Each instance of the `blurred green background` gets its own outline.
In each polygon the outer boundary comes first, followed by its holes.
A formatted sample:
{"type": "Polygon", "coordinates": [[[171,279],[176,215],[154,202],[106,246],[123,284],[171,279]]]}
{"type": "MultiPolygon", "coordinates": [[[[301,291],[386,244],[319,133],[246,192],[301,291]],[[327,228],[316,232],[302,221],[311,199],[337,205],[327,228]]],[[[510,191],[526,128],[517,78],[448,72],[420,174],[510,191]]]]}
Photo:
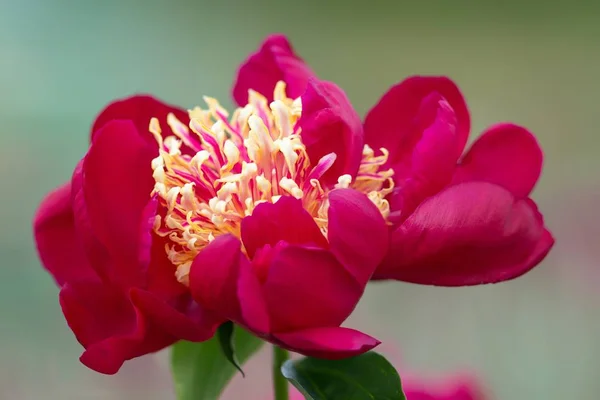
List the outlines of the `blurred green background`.
{"type": "MultiPolygon", "coordinates": [[[[600,3],[567,2],[355,1],[134,1],[118,0],[102,1],[0,0],[0,399],[173,399],[166,352],[128,363],[118,375],[108,378],[85,369],[77,360],[81,350],[63,320],[57,300],[57,289],[37,261],[31,238],[31,218],[43,194],[67,179],[86,149],[89,127],[98,111],[112,99],[139,92],[151,92],[167,101],[189,107],[201,102],[202,94],[214,95],[230,106],[229,91],[238,64],[271,32],[288,33],[297,50],[321,76],[342,86],[362,115],[391,84],[411,74],[446,74],[457,81],[470,104],[475,133],[496,122],[508,119],[528,127],[538,135],[546,154],[545,172],[534,194],[557,239],[557,246],[542,265],[518,281],[485,287],[446,289],[396,283],[372,284],[350,323],[380,338],[398,366],[430,377],[458,370],[475,371],[499,400],[599,399],[600,387],[600,289],[598,204],[600,200],[598,117],[600,84],[600,3]]],[[[237,380],[224,398],[267,400],[269,391],[267,353],[263,353],[250,367],[247,380],[237,380]]]]}

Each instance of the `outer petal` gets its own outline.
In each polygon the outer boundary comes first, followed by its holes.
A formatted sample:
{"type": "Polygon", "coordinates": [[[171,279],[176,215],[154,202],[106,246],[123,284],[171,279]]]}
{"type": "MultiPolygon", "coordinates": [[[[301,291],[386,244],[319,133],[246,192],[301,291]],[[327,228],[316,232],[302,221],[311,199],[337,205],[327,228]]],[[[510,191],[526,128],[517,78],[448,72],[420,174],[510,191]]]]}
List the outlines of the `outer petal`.
{"type": "Polygon", "coordinates": [[[131,293],[133,302],[155,325],[174,337],[178,339],[197,342],[206,340],[212,337],[219,325],[223,320],[216,317],[200,307],[187,296],[183,296],[168,303],[162,300],[149,292],[137,289],[133,289],[131,293]]]}
{"type": "MultiPolygon", "coordinates": [[[[172,113],[182,122],[187,126],[189,123],[189,117],[186,111],[177,107],[168,104],[148,95],[136,95],[110,103],[97,117],[91,129],[91,141],[93,141],[97,132],[106,124],[114,120],[130,120],[135,126],[139,135],[150,144],[156,144],[155,139],[149,131],[149,125],[151,118],[155,117],[162,121],[166,121],[168,113],[172,113]]],[[[161,126],[164,136],[174,135],[169,125],[163,123],[161,126]]]]}
{"type": "Polygon", "coordinates": [[[540,261],[547,249],[542,218],[528,201],[516,199],[512,194],[499,186],[487,183],[466,183],[451,187],[424,202],[409,218],[392,233],[390,252],[375,274],[374,279],[390,278],[416,283],[446,286],[460,286],[499,282],[517,277],[525,273],[540,261]],[[540,240],[545,240],[544,251],[538,251],[540,240]],[[539,255],[529,262],[535,252],[539,255]]]}
{"type": "Polygon", "coordinates": [[[361,160],[364,141],[362,124],[358,115],[341,89],[333,83],[310,79],[306,91],[302,96],[302,115],[298,123],[302,130],[302,139],[307,148],[307,152],[311,161],[315,165],[322,157],[334,152],[338,156],[332,167],[324,175],[321,181],[330,184],[336,183],[339,176],[343,174],[349,174],[353,176],[357,173],[361,160]]]}
{"type": "Polygon", "coordinates": [[[190,271],[190,289],[193,297],[202,307],[220,317],[232,320],[241,324],[256,332],[269,332],[269,321],[264,299],[257,279],[250,269],[250,265],[247,259],[241,252],[241,244],[238,239],[230,235],[223,235],[218,237],[195,258],[190,271]]]}
{"type": "Polygon", "coordinates": [[[322,326],[339,326],[352,312],[359,300],[365,287],[361,287],[329,251],[323,249],[309,248],[291,245],[285,245],[277,248],[273,256],[267,279],[263,287],[271,321],[271,332],[283,332],[322,326]]]}
{"type": "Polygon", "coordinates": [[[322,327],[280,334],[276,334],[275,337],[280,343],[284,347],[304,355],[314,357],[334,360],[346,358],[362,354],[372,349],[381,343],[378,340],[358,331],[352,329],[341,327],[322,327]]]}
{"type": "Polygon", "coordinates": [[[364,288],[377,266],[384,257],[388,249],[388,229],[380,212],[374,204],[363,193],[350,189],[337,189],[330,192],[329,197],[330,204],[328,212],[328,235],[331,251],[340,263],[344,265],[347,270],[354,278],[360,287],[364,288]]]}
{"type": "Polygon", "coordinates": [[[297,56],[287,38],[283,35],[270,35],[262,44],[259,50],[250,56],[239,68],[236,81],[233,88],[233,97],[238,105],[242,106],[248,103],[248,90],[252,89],[260,93],[272,101],[274,89],[278,81],[286,82],[288,97],[297,98],[304,92],[308,79],[315,75],[301,58],[297,56]]]}
{"type": "Polygon", "coordinates": [[[435,103],[427,99],[431,96],[440,96],[445,99],[456,114],[456,149],[451,151],[461,153],[466,143],[470,128],[470,116],[464,99],[456,84],[446,77],[428,77],[414,76],[392,87],[369,112],[366,117],[364,125],[365,135],[365,142],[374,149],[385,148],[390,151],[389,164],[396,166],[397,177],[404,177],[405,171],[401,168],[402,164],[409,165],[415,147],[420,140],[424,130],[431,125],[436,116],[437,110],[435,103]]]}
{"type": "Polygon", "coordinates": [[[543,153],[535,137],[525,128],[513,124],[505,123],[491,127],[475,142],[469,151],[464,157],[454,177],[454,183],[469,181],[487,181],[504,187],[518,197],[527,197],[535,185],[541,173],[543,158],[543,153]]]}
{"type": "Polygon", "coordinates": [[[121,273],[119,278],[124,284],[143,285],[143,266],[139,263],[141,218],[153,186],[151,162],[157,152],[156,148],[148,144],[141,138],[132,122],[128,121],[112,121],[98,131],[83,164],[83,188],[86,206],[92,229],[100,242],[105,246],[121,273]]]}
{"type": "Polygon", "coordinates": [[[90,368],[105,374],[113,374],[117,372],[124,361],[141,355],[159,350],[173,343],[176,339],[162,332],[156,330],[146,322],[140,310],[134,307],[119,289],[95,282],[78,282],[65,285],[60,294],[60,300],[64,315],[70,327],[79,341],[86,349],[81,358],[82,362],[90,368]]]}
{"type": "Polygon", "coordinates": [[[87,260],[77,233],[75,229],[73,211],[71,205],[71,184],[67,183],[48,194],[39,207],[34,218],[34,234],[38,252],[44,266],[53,276],[57,283],[61,286],[68,281],[86,279],[94,279],[95,275],[87,260]]]}
{"type": "Polygon", "coordinates": [[[427,99],[436,110],[436,116],[431,125],[424,130],[421,138],[414,148],[411,158],[401,166],[395,165],[396,171],[403,171],[395,179],[397,187],[397,191],[401,197],[401,204],[402,208],[398,210],[394,208],[395,204],[391,203],[392,211],[399,211],[405,215],[409,215],[419,203],[428,197],[438,192],[449,184],[452,179],[456,165],[461,153],[457,146],[457,137],[456,132],[457,120],[454,112],[446,101],[435,95],[427,99]]]}
{"type": "Polygon", "coordinates": [[[275,204],[263,203],[257,206],[251,215],[244,218],[241,225],[241,235],[244,246],[250,258],[254,257],[256,250],[266,245],[275,246],[280,240],[293,244],[309,244],[319,247],[328,247],[327,241],[310,215],[302,206],[301,201],[290,196],[282,196],[275,204]]]}

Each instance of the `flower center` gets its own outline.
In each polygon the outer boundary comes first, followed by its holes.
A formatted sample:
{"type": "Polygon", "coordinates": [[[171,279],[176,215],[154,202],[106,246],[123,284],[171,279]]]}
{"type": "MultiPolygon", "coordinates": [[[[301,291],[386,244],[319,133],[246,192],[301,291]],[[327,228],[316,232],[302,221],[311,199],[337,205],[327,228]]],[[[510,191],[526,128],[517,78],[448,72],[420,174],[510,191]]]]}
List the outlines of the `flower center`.
{"type": "Polygon", "coordinates": [[[188,127],[172,114],[168,114],[167,121],[175,135],[163,139],[159,122],[155,117],[150,121],[150,130],[159,144],[159,156],[152,161],[153,174],[155,185],[152,195],[157,197],[163,209],[155,219],[154,232],[162,237],[169,237],[166,251],[169,259],[177,267],[176,278],[186,285],[191,264],[195,256],[218,235],[229,233],[239,237],[242,218],[251,215],[257,205],[264,202],[274,203],[282,196],[292,196],[302,201],[303,206],[313,217],[323,234],[327,237],[328,192],[336,188],[353,188],[366,194],[387,219],[389,212],[389,205],[385,198],[393,189],[392,170],[380,170],[387,160],[388,152],[381,148],[382,155],[376,156],[371,148],[365,146],[358,174],[353,182],[351,175],[341,175],[335,187],[324,187],[320,180],[336,159],[335,153],[329,153],[313,164],[309,158],[301,137],[301,127],[297,124],[302,112],[301,98],[291,99],[286,96],[284,82],[278,82],[274,94],[274,101],[269,104],[265,97],[254,91],[249,91],[249,104],[236,110],[231,117],[214,98],[204,98],[209,109],[195,108],[189,111],[190,123],[188,127]]]}

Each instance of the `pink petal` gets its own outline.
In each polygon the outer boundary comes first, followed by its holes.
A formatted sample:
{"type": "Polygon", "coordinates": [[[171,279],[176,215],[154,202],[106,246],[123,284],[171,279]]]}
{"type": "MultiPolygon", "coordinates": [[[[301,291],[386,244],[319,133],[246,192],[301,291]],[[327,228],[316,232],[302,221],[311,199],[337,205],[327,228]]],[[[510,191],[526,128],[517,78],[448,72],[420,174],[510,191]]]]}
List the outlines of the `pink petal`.
{"type": "Polygon", "coordinates": [[[292,98],[297,98],[304,92],[308,79],[315,74],[294,51],[287,38],[283,35],[270,35],[262,44],[259,50],[249,56],[239,68],[233,90],[233,96],[236,103],[241,106],[248,104],[248,90],[252,89],[267,97],[268,101],[272,101],[274,89],[278,81],[284,81],[287,86],[287,95],[292,98]]]}
{"type": "Polygon", "coordinates": [[[352,329],[341,327],[322,327],[277,334],[276,333],[275,338],[280,341],[283,347],[307,356],[333,360],[346,358],[362,354],[372,349],[381,343],[378,340],[358,331],[352,329]]]}
{"type": "Polygon", "coordinates": [[[436,101],[430,100],[442,98],[448,103],[456,115],[455,149],[447,149],[453,154],[462,152],[468,138],[470,127],[470,116],[464,99],[456,84],[446,77],[431,77],[413,76],[392,87],[368,113],[364,122],[365,142],[375,150],[386,147],[390,152],[389,165],[395,166],[397,177],[402,178],[406,175],[402,165],[411,165],[411,160],[415,146],[419,143],[425,129],[431,126],[436,117],[437,109],[436,101]]]}
{"type": "Polygon", "coordinates": [[[154,145],[156,142],[153,136],[149,131],[149,126],[150,120],[154,117],[158,118],[161,123],[161,127],[164,137],[174,135],[166,121],[168,113],[173,113],[183,124],[188,125],[189,121],[188,113],[184,110],[161,101],[149,95],[136,95],[130,97],[115,101],[106,106],[97,117],[91,129],[91,141],[93,142],[98,131],[108,123],[115,120],[130,120],[135,126],[140,137],[149,143],[154,145]]]}
{"type": "Polygon", "coordinates": [[[143,285],[144,275],[143,267],[140,263],[140,232],[143,212],[149,200],[154,183],[152,176],[151,161],[157,154],[157,148],[147,144],[139,135],[133,123],[129,121],[112,121],[98,131],[83,164],[83,189],[88,216],[95,235],[108,252],[118,268],[121,280],[130,284],[143,285]]]}
{"type": "Polygon", "coordinates": [[[59,286],[69,281],[88,279],[95,279],[95,274],[87,260],[77,233],[75,229],[73,211],[71,205],[71,184],[67,183],[48,194],[39,207],[34,218],[34,234],[38,252],[44,266],[53,276],[59,286]]]}
{"type": "Polygon", "coordinates": [[[125,361],[141,355],[159,350],[173,343],[176,339],[154,328],[146,322],[140,310],[134,307],[119,289],[96,282],[77,282],[65,285],[60,294],[60,302],[67,322],[79,341],[86,349],[81,358],[82,363],[92,369],[105,374],[113,374],[117,372],[125,361]]]}
{"type": "Polygon", "coordinates": [[[131,294],[132,301],[155,325],[174,337],[178,339],[198,342],[210,339],[214,334],[217,328],[223,321],[200,307],[187,296],[183,296],[168,303],[162,300],[151,293],[140,289],[132,289],[131,294]]]}
{"type": "Polygon", "coordinates": [[[455,113],[444,99],[440,100],[438,96],[428,97],[429,101],[435,102],[436,116],[432,124],[424,130],[421,138],[414,148],[410,161],[410,165],[402,165],[405,169],[406,179],[402,182],[402,174],[394,178],[403,200],[401,212],[405,214],[412,212],[419,203],[426,198],[436,193],[448,185],[452,179],[460,153],[457,146],[456,126],[457,122],[455,113]]]}
{"type": "Polygon", "coordinates": [[[407,399],[414,400],[484,400],[488,397],[478,383],[472,377],[454,376],[447,377],[442,380],[425,380],[417,378],[407,377],[403,374],[402,379],[402,386],[407,399]]]}
{"type": "Polygon", "coordinates": [[[321,326],[338,326],[351,314],[363,292],[364,287],[359,286],[353,278],[329,251],[323,249],[302,247],[293,245],[284,245],[277,248],[273,256],[267,279],[263,287],[266,301],[271,321],[271,332],[283,332],[321,326]]]}
{"type": "Polygon", "coordinates": [[[388,255],[375,274],[374,279],[396,279],[416,283],[446,286],[461,286],[500,282],[520,276],[539,263],[551,245],[545,238],[544,227],[541,216],[528,200],[519,200],[502,187],[488,183],[476,182],[453,186],[422,203],[409,218],[393,232],[388,255]]]}
{"type": "Polygon", "coordinates": [[[193,297],[202,307],[220,317],[238,322],[254,331],[267,332],[269,323],[266,308],[257,278],[252,274],[251,267],[247,259],[241,252],[241,242],[232,235],[222,235],[217,238],[197,255],[190,270],[190,290],[193,297]]]}
{"type": "Polygon", "coordinates": [[[363,289],[388,250],[389,241],[388,236],[388,228],[380,212],[367,196],[357,191],[350,189],[336,189],[329,193],[328,228],[328,235],[331,251],[340,262],[354,278],[360,287],[363,289]]]}
{"type": "Polygon", "coordinates": [[[252,260],[256,251],[266,245],[275,246],[280,240],[293,244],[309,244],[320,247],[328,247],[327,241],[309,213],[303,207],[301,201],[290,196],[283,196],[275,203],[261,203],[254,210],[251,216],[244,217],[241,224],[241,237],[248,255],[252,260]]]}
{"type": "Polygon", "coordinates": [[[78,235],[78,238],[82,244],[87,259],[93,269],[100,279],[112,282],[122,282],[120,269],[111,260],[107,250],[100,242],[93,231],[85,199],[83,188],[83,159],[77,165],[74,171],[71,183],[72,187],[71,196],[71,200],[74,218],[74,225],[78,235]]]}
{"type": "Polygon", "coordinates": [[[527,197],[535,185],[541,173],[543,158],[543,154],[535,137],[525,128],[513,124],[506,123],[495,126],[487,130],[474,144],[462,160],[454,178],[455,183],[467,181],[484,181],[503,186],[517,197],[527,197]]]}
{"type": "Polygon", "coordinates": [[[322,157],[334,152],[337,157],[333,165],[324,175],[321,181],[328,185],[336,184],[338,176],[345,174],[355,175],[361,162],[363,146],[363,130],[360,118],[350,103],[344,92],[337,86],[331,82],[319,81],[315,79],[310,79],[306,91],[302,96],[302,115],[298,123],[302,130],[302,139],[307,148],[307,152],[311,161],[315,166],[322,157]]]}

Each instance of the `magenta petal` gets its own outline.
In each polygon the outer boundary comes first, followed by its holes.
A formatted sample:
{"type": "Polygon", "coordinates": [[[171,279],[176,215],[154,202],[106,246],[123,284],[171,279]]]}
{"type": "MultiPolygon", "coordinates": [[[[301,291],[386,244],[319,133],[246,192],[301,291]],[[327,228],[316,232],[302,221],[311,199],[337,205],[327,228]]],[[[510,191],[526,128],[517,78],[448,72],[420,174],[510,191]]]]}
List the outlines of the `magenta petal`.
{"type": "Polygon", "coordinates": [[[111,121],[98,131],[83,164],[83,189],[88,216],[95,235],[105,248],[118,266],[120,280],[131,284],[142,285],[144,277],[140,260],[140,236],[143,212],[149,200],[154,183],[152,176],[151,161],[157,154],[157,148],[147,144],[139,135],[133,123],[129,121],[111,121]]]}
{"type": "Polygon", "coordinates": [[[338,326],[350,315],[362,295],[364,288],[357,284],[353,278],[329,251],[323,249],[309,248],[291,245],[277,247],[273,256],[266,282],[263,287],[271,321],[271,332],[278,332],[290,331],[319,326],[338,326]]]}
{"type": "Polygon", "coordinates": [[[461,153],[467,141],[470,128],[470,116],[464,99],[459,89],[448,77],[431,77],[413,76],[392,87],[368,113],[364,121],[365,142],[374,149],[385,148],[390,151],[389,165],[406,163],[412,156],[413,150],[421,138],[423,131],[432,124],[436,116],[437,108],[431,101],[426,101],[428,97],[435,96],[443,98],[450,106],[456,115],[456,148],[448,151],[461,153]]]}
{"type": "Polygon", "coordinates": [[[183,124],[188,125],[189,121],[188,113],[184,110],[161,101],[149,95],[137,95],[115,101],[106,106],[97,117],[91,129],[91,141],[93,142],[98,131],[108,123],[115,120],[130,120],[135,126],[141,138],[151,144],[156,144],[155,138],[149,131],[149,127],[150,121],[153,117],[157,118],[162,122],[161,126],[164,137],[174,135],[169,125],[165,123],[169,113],[174,114],[183,124]]]}
{"type": "Polygon", "coordinates": [[[199,253],[194,260],[189,273],[190,290],[194,299],[203,307],[210,311],[229,319],[239,318],[239,306],[236,294],[240,260],[243,256],[240,241],[232,235],[223,235],[218,237],[199,253]]]}
{"type": "Polygon", "coordinates": [[[303,207],[301,201],[290,196],[283,196],[275,203],[261,203],[253,211],[252,215],[245,217],[241,224],[241,237],[245,248],[250,258],[254,257],[256,250],[266,245],[275,246],[280,240],[293,244],[309,244],[320,247],[327,247],[327,241],[309,213],[303,207]]]}
{"type": "Polygon", "coordinates": [[[71,184],[67,183],[48,194],[39,207],[34,218],[34,232],[37,249],[40,257],[45,268],[52,274],[59,286],[69,281],[87,279],[95,279],[95,274],[87,260],[75,227],[73,211],[71,205],[71,184]]]}
{"type": "Polygon", "coordinates": [[[490,128],[476,141],[462,160],[454,178],[455,183],[467,181],[487,181],[504,187],[518,197],[527,197],[535,185],[541,173],[543,158],[543,154],[535,137],[525,128],[513,124],[505,123],[490,128]]]}
{"type": "Polygon", "coordinates": [[[351,189],[336,189],[329,193],[330,206],[328,212],[328,236],[330,244],[330,250],[354,278],[360,287],[364,287],[380,262],[384,257],[388,249],[388,229],[378,208],[370,201],[366,195],[351,189]]]}
{"type": "Polygon", "coordinates": [[[204,308],[220,317],[238,322],[254,331],[264,332],[268,331],[268,316],[264,300],[257,278],[253,275],[250,264],[247,259],[241,252],[241,242],[232,235],[223,235],[218,237],[197,255],[190,270],[190,288],[193,298],[204,308]]]}
{"type": "Polygon", "coordinates": [[[173,301],[169,304],[149,292],[138,289],[132,289],[131,294],[132,301],[155,325],[174,337],[182,340],[193,341],[197,342],[207,340],[213,336],[218,326],[222,321],[200,307],[188,297],[182,297],[173,301]]]}
{"type": "Polygon", "coordinates": [[[302,139],[307,148],[307,152],[312,163],[316,165],[321,158],[331,153],[335,153],[337,157],[331,168],[324,175],[321,181],[328,185],[336,183],[339,176],[345,174],[356,175],[361,161],[364,141],[362,124],[359,117],[343,91],[334,83],[310,79],[306,91],[302,96],[302,116],[298,122],[302,130],[302,139]]]}
{"type": "Polygon", "coordinates": [[[97,282],[76,282],[66,284],[60,292],[60,303],[67,322],[78,340],[86,349],[81,357],[81,361],[90,368],[102,373],[109,374],[115,374],[125,361],[143,354],[159,350],[173,343],[176,339],[152,328],[145,320],[140,310],[134,307],[120,289],[97,282]]]}
{"type": "Polygon", "coordinates": [[[238,71],[236,81],[233,88],[233,98],[238,105],[243,106],[248,103],[248,92],[250,88],[264,95],[269,101],[273,101],[273,93],[277,82],[282,80],[286,83],[288,97],[297,98],[304,92],[308,79],[315,74],[294,51],[287,38],[283,35],[270,35],[262,44],[259,50],[242,63],[238,71]]]}
{"type": "Polygon", "coordinates": [[[520,276],[536,265],[546,253],[549,244],[545,237],[542,218],[530,201],[517,199],[505,189],[494,184],[479,183],[466,183],[451,187],[424,202],[408,219],[393,232],[388,255],[375,274],[374,279],[390,278],[416,283],[447,286],[460,286],[499,282],[520,276]],[[544,247],[544,251],[539,251],[538,246],[544,247]],[[540,246],[540,240],[546,244],[540,246]]]}
{"type": "Polygon", "coordinates": [[[314,357],[333,360],[346,358],[362,354],[372,349],[381,343],[380,341],[356,330],[342,327],[322,327],[277,334],[273,336],[282,343],[287,348],[304,355],[314,357]]]}
{"type": "Polygon", "coordinates": [[[410,213],[424,199],[436,193],[448,185],[452,179],[456,165],[461,153],[457,146],[456,126],[457,122],[455,112],[444,99],[440,100],[437,95],[428,99],[435,103],[436,116],[432,124],[424,130],[422,136],[414,148],[410,160],[410,164],[405,164],[401,166],[394,166],[399,173],[395,180],[402,198],[402,213],[410,213]],[[401,172],[399,168],[406,168],[401,172]],[[402,175],[406,177],[403,181],[402,175]]]}
{"type": "Polygon", "coordinates": [[[260,283],[250,264],[244,259],[240,265],[237,291],[240,307],[241,318],[237,321],[252,331],[259,334],[265,334],[271,330],[270,324],[271,324],[265,297],[260,283]]]}

